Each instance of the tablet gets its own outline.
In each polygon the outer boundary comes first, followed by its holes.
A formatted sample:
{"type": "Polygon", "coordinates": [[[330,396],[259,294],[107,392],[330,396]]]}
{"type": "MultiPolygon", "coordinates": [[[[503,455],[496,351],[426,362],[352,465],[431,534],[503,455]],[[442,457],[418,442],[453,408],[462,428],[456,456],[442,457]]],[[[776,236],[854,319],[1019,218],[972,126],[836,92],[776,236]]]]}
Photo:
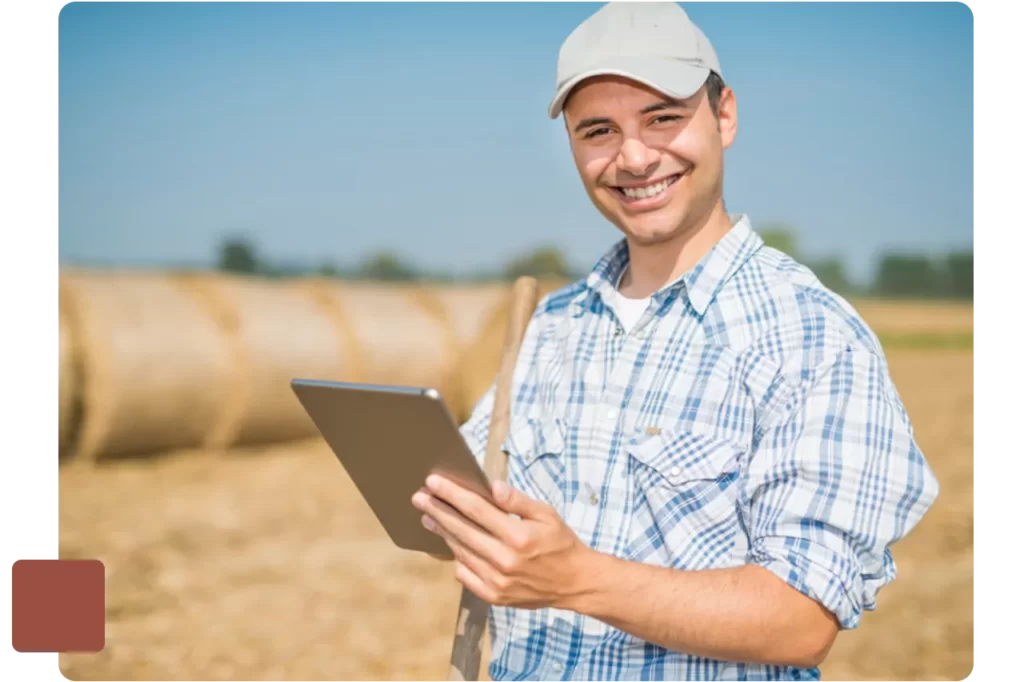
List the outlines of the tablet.
{"type": "Polygon", "coordinates": [[[490,486],[486,476],[458,429],[458,425],[439,393],[431,388],[377,385],[304,379],[292,379],[292,389],[324,439],[394,543],[401,548],[451,558],[452,552],[440,537],[424,528],[421,521],[423,513],[412,504],[412,497],[431,473],[439,473],[490,499],[490,486]]]}

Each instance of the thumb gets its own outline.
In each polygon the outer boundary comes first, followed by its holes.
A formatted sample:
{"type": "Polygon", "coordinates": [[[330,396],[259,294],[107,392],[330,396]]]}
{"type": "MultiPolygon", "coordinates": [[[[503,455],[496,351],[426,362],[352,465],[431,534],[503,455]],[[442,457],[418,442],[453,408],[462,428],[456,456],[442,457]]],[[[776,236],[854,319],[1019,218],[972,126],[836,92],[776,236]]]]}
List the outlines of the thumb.
{"type": "Polygon", "coordinates": [[[523,518],[538,518],[543,512],[543,505],[520,491],[513,488],[505,481],[497,480],[492,485],[492,493],[499,507],[508,513],[515,514],[523,518]]]}

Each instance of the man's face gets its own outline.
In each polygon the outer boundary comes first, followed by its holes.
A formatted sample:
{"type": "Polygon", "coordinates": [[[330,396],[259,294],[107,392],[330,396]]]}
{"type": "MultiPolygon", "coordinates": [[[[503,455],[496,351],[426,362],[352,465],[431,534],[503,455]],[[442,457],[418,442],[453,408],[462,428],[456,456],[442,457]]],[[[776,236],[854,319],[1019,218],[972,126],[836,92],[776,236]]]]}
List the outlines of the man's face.
{"type": "Polygon", "coordinates": [[[718,117],[713,113],[703,89],[687,100],[673,101],[657,92],[628,79],[611,76],[591,79],[577,87],[564,108],[574,159],[588,195],[603,215],[638,245],[651,245],[674,238],[705,222],[722,194],[723,150],[730,145],[735,133],[734,101],[730,89],[723,90],[718,117]]]}

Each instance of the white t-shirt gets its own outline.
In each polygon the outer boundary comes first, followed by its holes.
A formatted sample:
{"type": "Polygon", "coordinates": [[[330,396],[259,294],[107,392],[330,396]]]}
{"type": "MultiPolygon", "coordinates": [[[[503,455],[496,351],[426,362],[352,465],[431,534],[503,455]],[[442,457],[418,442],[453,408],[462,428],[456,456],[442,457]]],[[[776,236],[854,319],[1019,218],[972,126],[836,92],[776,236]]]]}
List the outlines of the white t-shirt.
{"type": "MultiPolygon", "coordinates": [[[[651,300],[650,296],[637,299],[624,297],[617,288],[612,297],[611,306],[614,310],[624,329],[628,333],[634,327],[649,305],[651,300]]],[[[621,276],[617,286],[621,285],[621,276]]]]}

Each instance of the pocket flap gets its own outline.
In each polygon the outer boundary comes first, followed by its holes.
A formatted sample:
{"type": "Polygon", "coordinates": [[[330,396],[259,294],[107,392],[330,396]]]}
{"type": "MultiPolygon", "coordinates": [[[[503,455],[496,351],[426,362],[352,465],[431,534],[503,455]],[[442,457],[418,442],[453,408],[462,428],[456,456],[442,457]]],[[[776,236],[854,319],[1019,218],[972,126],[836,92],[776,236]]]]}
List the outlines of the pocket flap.
{"type": "Polygon", "coordinates": [[[561,421],[557,419],[545,418],[524,418],[513,422],[503,445],[503,450],[508,454],[528,462],[542,456],[551,454],[558,455],[564,451],[564,439],[561,421]]]}
{"type": "Polygon", "coordinates": [[[642,463],[656,471],[673,485],[678,485],[689,481],[715,479],[734,468],[744,450],[732,441],[686,430],[663,430],[655,435],[640,434],[631,440],[627,447],[629,454],[642,463]]]}

